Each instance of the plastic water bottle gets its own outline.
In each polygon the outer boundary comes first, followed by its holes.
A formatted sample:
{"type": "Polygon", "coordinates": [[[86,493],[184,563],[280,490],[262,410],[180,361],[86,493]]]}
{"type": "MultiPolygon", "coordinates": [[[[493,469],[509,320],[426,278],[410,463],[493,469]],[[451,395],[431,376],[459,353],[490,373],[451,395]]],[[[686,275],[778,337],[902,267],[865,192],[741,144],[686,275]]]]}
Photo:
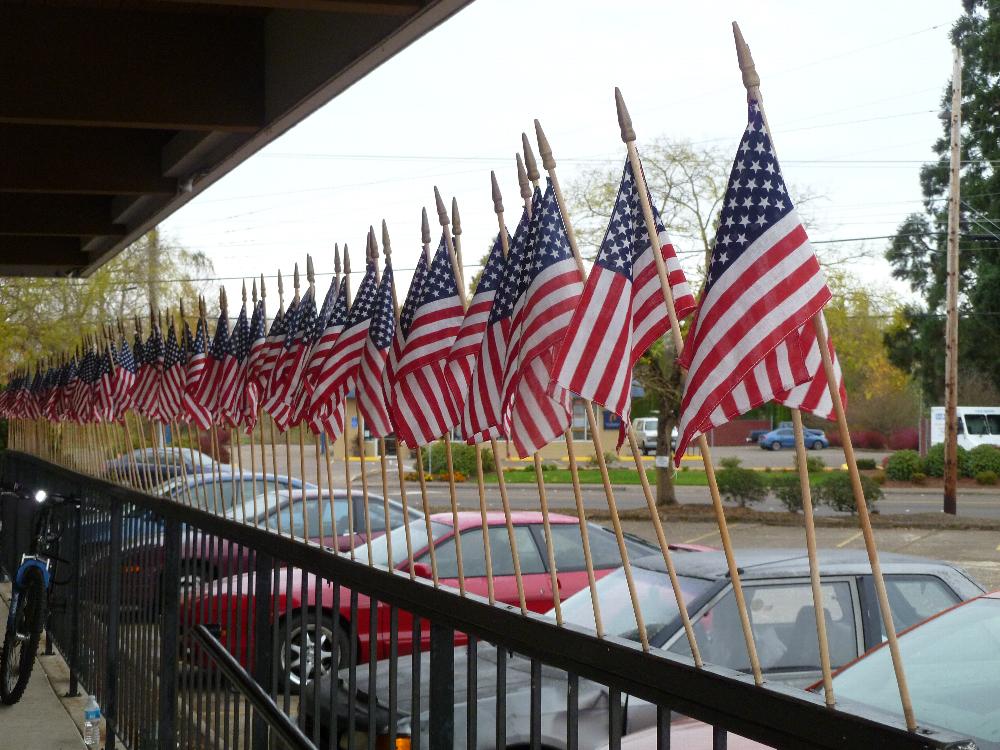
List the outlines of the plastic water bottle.
{"type": "Polygon", "coordinates": [[[84,722],[83,739],[87,748],[95,748],[99,747],[101,739],[101,712],[98,704],[94,696],[90,696],[84,710],[84,722]]]}

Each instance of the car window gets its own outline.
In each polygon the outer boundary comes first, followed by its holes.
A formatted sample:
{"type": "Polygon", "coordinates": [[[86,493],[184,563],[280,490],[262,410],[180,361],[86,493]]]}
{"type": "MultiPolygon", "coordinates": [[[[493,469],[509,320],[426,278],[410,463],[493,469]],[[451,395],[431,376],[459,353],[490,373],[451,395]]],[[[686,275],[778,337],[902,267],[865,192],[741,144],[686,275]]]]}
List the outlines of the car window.
{"type": "MultiPolygon", "coordinates": [[[[894,624],[897,631],[907,628],[957,603],[960,599],[945,583],[935,576],[925,575],[904,576],[900,575],[886,575],[884,578],[894,624]]],[[[883,626],[881,636],[885,639],[885,631],[883,626]]]]}
{"type": "MultiPolygon", "coordinates": [[[[506,526],[490,526],[489,537],[494,576],[514,576],[513,558],[506,526]]],[[[462,534],[463,573],[467,576],[485,576],[485,556],[481,528],[465,530],[462,534]]],[[[538,548],[533,539],[530,528],[522,525],[514,527],[515,537],[522,575],[544,573],[546,569],[538,548]]],[[[457,578],[457,564],[454,537],[450,537],[436,546],[435,553],[439,577],[457,578]]],[[[416,561],[430,565],[430,552],[425,552],[416,561]]]]}
{"type": "Polygon", "coordinates": [[[984,435],[989,434],[989,430],[986,416],[982,414],[970,414],[966,413],[964,417],[968,434],[973,435],[984,435]]]}
{"type": "MultiPolygon", "coordinates": [[[[383,507],[383,502],[381,498],[370,497],[368,505],[368,513],[371,531],[374,534],[384,533],[386,529],[385,519],[385,515],[383,507]]],[[[367,527],[366,525],[364,503],[357,498],[355,498],[356,503],[355,520],[356,533],[366,533],[367,527]]]]}
{"type": "MultiPolygon", "coordinates": [[[[566,572],[585,570],[586,566],[579,524],[552,524],[553,542],[557,571],[566,572]]],[[[594,568],[599,570],[620,567],[622,563],[617,541],[613,533],[591,524],[588,528],[588,536],[594,568]]],[[[630,539],[626,539],[626,547],[631,561],[652,554],[653,550],[630,539]]],[[[540,544],[544,545],[544,529],[538,528],[540,544]]]]}
{"type": "Polygon", "coordinates": [[[1000,415],[996,414],[987,415],[987,419],[990,433],[994,435],[1000,435],[1000,415]]]}
{"type": "MultiPolygon", "coordinates": [[[[745,586],[744,590],[757,652],[763,671],[808,671],[820,669],[815,613],[811,588],[808,583],[745,586]]],[[[707,662],[743,671],[750,669],[744,636],[732,588],[695,621],[694,632],[703,658],[707,662]]],[[[844,581],[822,583],[821,588],[832,667],[838,667],[856,658],[858,654],[856,623],[850,584],[844,581]]],[[[683,636],[670,646],[670,650],[678,653],[691,654],[687,640],[683,636]]]]}

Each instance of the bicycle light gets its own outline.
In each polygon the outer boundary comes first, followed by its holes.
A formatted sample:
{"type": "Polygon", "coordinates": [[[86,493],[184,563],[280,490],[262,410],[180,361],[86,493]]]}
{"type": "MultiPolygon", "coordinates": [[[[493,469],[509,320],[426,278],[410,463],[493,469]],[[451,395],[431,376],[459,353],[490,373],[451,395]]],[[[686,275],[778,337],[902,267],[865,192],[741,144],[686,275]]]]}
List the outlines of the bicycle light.
{"type": "Polygon", "coordinates": [[[42,489],[37,490],[34,496],[35,501],[39,503],[43,503],[47,499],[48,495],[46,491],[42,489]]]}

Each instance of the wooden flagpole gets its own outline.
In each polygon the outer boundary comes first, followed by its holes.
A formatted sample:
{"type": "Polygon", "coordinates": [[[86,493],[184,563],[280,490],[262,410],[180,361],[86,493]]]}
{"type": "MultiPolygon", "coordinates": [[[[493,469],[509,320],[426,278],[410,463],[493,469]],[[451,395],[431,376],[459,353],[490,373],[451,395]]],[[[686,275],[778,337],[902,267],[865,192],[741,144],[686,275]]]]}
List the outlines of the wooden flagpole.
{"type": "MultiPolygon", "coordinates": [[[[396,449],[396,462],[400,492],[400,499],[402,507],[405,541],[407,552],[407,562],[408,572],[411,580],[415,579],[415,573],[413,569],[414,562],[408,502],[403,464],[404,449],[397,432],[396,449]]],[[[392,250],[386,221],[382,220],[382,234],[383,252],[386,258],[386,263],[390,262],[392,250]]],[[[392,294],[395,322],[398,329],[400,312],[395,282],[392,288],[392,294]]],[[[381,447],[383,466],[383,496],[388,498],[388,489],[385,462],[385,448],[383,439],[381,447]]],[[[386,505],[386,518],[388,519],[388,506],[386,505]]]]}
{"type": "MultiPolygon", "coordinates": [[[[362,487],[362,495],[365,530],[365,545],[369,566],[373,565],[373,552],[371,544],[371,525],[369,491],[366,460],[365,431],[365,425],[364,418],[360,410],[357,389],[357,380],[355,380],[355,403],[357,408],[359,457],[360,463],[360,476],[362,487]]],[[[377,258],[373,257],[372,242],[372,235],[370,231],[366,239],[366,266],[374,267],[376,283],[380,280],[380,276],[377,263],[377,258]]]]}
{"type": "MultiPolygon", "coordinates": [[[[303,525],[303,541],[307,543],[311,537],[309,528],[308,515],[306,508],[306,489],[304,425],[297,425],[298,438],[300,479],[302,484],[300,495],[301,512],[303,525]]],[[[315,303],[315,280],[312,271],[312,256],[307,254],[306,264],[307,272],[307,280],[314,305],[315,303]]],[[[321,492],[317,502],[321,503],[321,492]]],[[[305,340],[299,343],[305,347],[305,340]]],[[[321,512],[318,516],[321,526],[321,512]]],[[[289,430],[294,428],[289,426],[289,430]]]]}
{"type": "MultiPolygon", "coordinates": [[[[457,493],[453,465],[453,457],[450,434],[445,434],[444,439],[444,446],[448,477],[449,490],[454,529],[459,591],[462,597],[466,592],[458,509],[457,493]]],[[[456,275],[456,279],[461,280],[462,276],[458,262],[452,235],[449,229],[450,220],[439,190],[435,185],[434,190],[435,200],[439,221],[444,233],[445,243],[456,275]]],[[[459,296],[464,309],[466,305],[466,297],[464,288],[460,281],[458,285],[459,296]]]]}
{"type": "MultiPolygon", "coordinates": [[[[796,459],[796,466],[800,481],[807,551],[810,569],[810,581],[814,603],[814,608],[825,701],[827,706],[836,705],[832,682],[832,672],[818,559],[813,506],[802,417],[799,408],[791,408],[796,459]]],[[[747,47],[734,23],[738,57],[748,97],[758,102],[765,128],[770,136],[770,130],[763,107],[758,77],[747,47]]],[[[772,138],[771,143],[772,152],[775,148],[772,138]]],[[[835,398],[839,401],[839,393],[835,398]]]]}
{"type": "MultiPolygon", "coordinates": [[[[342,437],[344,458],[345,490],[347,501],[349,534],[351,538],[351,543],[349,554],[352,561],[356,559],[354,540],[356,530],[354,512],[354,507],[349,458],[349,424],[345,405],[345,423],[342,437]]],[[[344,273],[345,295],[348,307],[351,305],[350,292],[350,276],[351,272],[348,246],[345,243],[344,254],[344,273]]],[[[357,399],[355,399],[355,407],[357,412],[357,399]]],[[[344,398],[346,402],[346,392],[344,398]]]]}
{"type": "MultiPolygon", "coordinates": [[[[276,530],[278,534],[282,534],[282,513],[280,509],[281,500],[279,492],[279,480],[277,454],[277,444],[274,420],[269,418],[269,439],[271,450],[273,473],[273,486],[276,506],[279,510],[276,515],[276,530]]],[[[280,268],[277,275],[277,284],[279,300],[279,309],[278,314],[284,317],[284,306],[283,301],[284,285],[280,268]]],[[[292,489],[289,485],[288,497],[289,509],[289,524],[291,527],[292,499],[292,489]]],[[[290,474],[291,470],[290,461],[286,465],[286,476],[291,479],[290,474]]],[[[261,399],[263,402],[263,393],[261,399]]]]}
{"type": "MultiPolygon", "coordinates": [[[[333,475],[330,455],[335,441],[331,441],[329,434],[324,433],[322,437],[325,441],[324,455],[331,521],[331,529],[332,533],[331,548],[335,554],[339,554],[338,541],[338,533],[335,509],[333,475]]],[[[339,283],[341,271],[339,244],[335,243],[335,278],[339,283]]],[[[348,495],[347,504],[351,505],[351,499],[348,495]]],[[[320,441],[320,435],[316,439],[320,441]]]]}
{"type": "MultiPolygon", "coordinates": [[[[254,525],[258,527],[260,519],[257,496],[257,465],[255,452],[254,431],[257,426],[255,421],[253,428],[248,432],[250,451],[251,475],[251,486],[253,498],[253,503],[254,525]]],[[[251,290],[251,298],[253,305],[253,309],[256,310],[258,301],[256,278],[253,279],[251,290]]],[[[265,478],[264,484],[266,488],[267,483],[265,478]]]]}
{"type": "MultiPolygon", "coordinates": [[[[388,491],[388,470],[385,443],[384,437],[379,436],[377,443],[377,450],[379,454],[380,466],[380,475],[383,503],[384,522],[385,528],[387,563],[390,570],[394,569],[395,565],[392,549],[391,528],[389,524],[390,517],[388,491]]],[[[378,264],[378,247],[373,226],[369,228],[369,240],[372,262],[378,264]]],[[[383,238],[387,235],[386,229],[383,222],[383,238]]],[[[388,262],[390,251],[386,248],[388,252],[386,256],[388,262]]],[[[395,290],[395,283],[393,283],[393,293],[395,290]]]]}
{"type": "MultiPolygon", "coordinates": [[[[624,535],[604,455],[603,443],[592,403],[588,400],[584,400],[585,410],[599,468],[614,531],[636,621],[639,638],[644,651],[649,651],[648,637],[631,566],[624,540],[624,535]]],[[[539,143],[543,161],[565,224],[568,239],[580,272],[581,280],[585,279],[585,273],[573,230],[555,171],[556,164],[547,141],[536,120],[536,136],[540,136],[539,143]]],[[[527,137],[523,134],[523,140],[527,144],[527,137]]],[[[595,621],[598,612],[595,608],[595,621]]]]}
{"type": "MultiPolygon", "coordinates": [[[[653,254],[667,310],[675,350],[679,354],[683,346],[683,342],[667,271],[661,253],[661,248],[649,200],[648,191],[635,146],[635,134],[621,95],[616,89],[616,96],[622,140],[627,146],[628,156],[635,178],[648,235],[653,246],[653,254]]],[[[750,666],[756,685],[762,684],[763,678],[743,591],[716,478],[709,445],[703,434],[698,439],[716,518],[733,588],[747,649],[750,666]]],[[[659,516],[655,509],[655,502],[650,501],[655,523],[659,523],[659,516]]],[[[689,631],[689,639],[693,639],[693,631],[689,631]]]]}

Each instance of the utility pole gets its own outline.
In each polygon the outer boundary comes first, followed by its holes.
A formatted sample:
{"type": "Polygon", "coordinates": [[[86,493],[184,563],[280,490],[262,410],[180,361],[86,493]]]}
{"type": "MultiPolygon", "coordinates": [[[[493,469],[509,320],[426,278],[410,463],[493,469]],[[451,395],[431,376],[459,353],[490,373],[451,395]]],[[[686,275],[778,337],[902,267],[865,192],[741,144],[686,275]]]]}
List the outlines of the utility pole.
{"type": "Polygon", "coordinates": [[[960,140],[962,95],[961,90],[962,61],[960,52],[956,46],[953,50],[953,67],[950,135],[950,185],[947,250],[946,325],[945,419],[944,488],[943,511],[954,516],[957,512],[957,394],[958,372],[958,310],[959,240],[960,208],[960,140]]]}

